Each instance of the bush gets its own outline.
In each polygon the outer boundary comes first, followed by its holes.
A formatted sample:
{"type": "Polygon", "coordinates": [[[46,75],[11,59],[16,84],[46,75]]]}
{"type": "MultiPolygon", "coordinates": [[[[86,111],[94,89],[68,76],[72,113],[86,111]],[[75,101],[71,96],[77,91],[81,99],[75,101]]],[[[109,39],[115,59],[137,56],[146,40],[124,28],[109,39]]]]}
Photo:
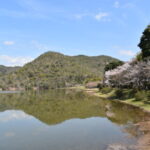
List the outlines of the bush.
{"type": "Polygon", "coordinates": [[[135,96],[135,93],[138,91],[135,89],[131,89],[127,91],[126,96],[127,99],[132,98],[136,97],[135,96]]]}
{"type": "Polygon", "coordinates": [[[136,91],[132,89],[116,89],[114,95],[111,97],[114,98],[124,100],[129,99],[134,97],[136,91]]]}
{"type": "Polygon", "coordinates": [[[112,90],[113,89],[109,87],[105,87],[100,90],[102,92],[100,93],[106,94],[110,93],[112,90]]]}
{"type": "Polygon", "coordinates": [[[99,77],[95,78],[97,77],[93,78],[92,77],[90,78],[86,78],[84,82],[85,84],[89,82],[102,81],[102,78],[99,77]]]}
{"type": "Polygon", "coordinates": [[[135,95],[135,100],[138,101],[143,101],[145,103],[150,103],[150,91],[138,91],[135,95]]]}
{"type": "Polygon", "coordinates": [[[117,98],[123,98],[124,94],[123,90],[121,89],[117,89],[115,92],[116,99],[117,98]]]}

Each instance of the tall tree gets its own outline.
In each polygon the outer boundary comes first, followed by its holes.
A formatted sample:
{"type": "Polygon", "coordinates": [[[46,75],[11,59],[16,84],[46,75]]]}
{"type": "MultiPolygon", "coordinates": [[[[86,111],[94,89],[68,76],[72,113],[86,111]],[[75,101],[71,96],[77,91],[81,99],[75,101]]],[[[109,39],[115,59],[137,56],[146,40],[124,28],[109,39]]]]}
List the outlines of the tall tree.
{"type": "Polygon", "coordinates": [[[144,31],[139,44],[138,46],[141,48],[142,52],[142,57],[145,58],[150,57],[150,25],[148,25],[148,26],[144,31]]]}

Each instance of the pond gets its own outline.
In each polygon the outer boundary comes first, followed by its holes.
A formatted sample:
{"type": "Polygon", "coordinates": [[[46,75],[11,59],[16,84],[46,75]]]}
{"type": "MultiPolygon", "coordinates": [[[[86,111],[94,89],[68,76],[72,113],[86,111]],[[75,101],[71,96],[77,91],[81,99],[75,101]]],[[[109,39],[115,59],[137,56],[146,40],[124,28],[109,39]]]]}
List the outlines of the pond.
{"type": "Polygon", "coordinates": [[[88,95],[82,91],[68,90],[49,90],[51,91],[39,92],[11,93],[7,92],[0,94],[0,150],[117,150],[134,150],[140,148],[142,150],[148,150],[148,145],[147,143],[150,138],[148,129],[142,128],[144,127],[143,122],[149,123],[149,114],[135,107],[113,101],[100,99],[100,98],[88,95]]]}

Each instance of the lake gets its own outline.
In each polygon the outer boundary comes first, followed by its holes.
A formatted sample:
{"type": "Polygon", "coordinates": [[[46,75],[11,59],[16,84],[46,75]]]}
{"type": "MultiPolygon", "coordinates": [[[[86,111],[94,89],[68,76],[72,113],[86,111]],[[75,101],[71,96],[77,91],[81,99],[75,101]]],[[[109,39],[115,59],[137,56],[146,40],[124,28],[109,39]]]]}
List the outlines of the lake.
{"type": "Polygon", "coordinates": [[[150,136],[149,131],[142,123],[148,123],[150,117],[149,113],[143,111],[138,108],[110,100],[105,100],[92,96],[86,94],[81,91],[69,90],[51,90],[49,91],[38,92],[10,93],[8,92],[0,93],[0,150],[116,150],[135,150],[139,145],[141,150],[148,150],[148,144],[146,143],[150,136]],[[123,149],[119,149],[120,146],[123,149]]]}

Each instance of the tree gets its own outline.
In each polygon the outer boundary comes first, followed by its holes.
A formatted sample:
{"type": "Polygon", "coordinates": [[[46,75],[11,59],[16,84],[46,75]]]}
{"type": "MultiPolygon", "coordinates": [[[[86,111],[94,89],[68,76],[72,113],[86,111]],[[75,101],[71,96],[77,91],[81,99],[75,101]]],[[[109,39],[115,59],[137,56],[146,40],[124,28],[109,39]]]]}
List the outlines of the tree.
{"type": "Polygon", "coordinates": [[[148,25],[148,26],[144,31],[139,44],[138,46],[141,48],[142,52],[142,57],[143,59],[149,57],[150,57],[150,25],[148,25]]]}
{"type": "Polygon", "coordinates": [[[119,66],[123,65],[125,63],[121,61],[114,61],[112,62],[111,62],[105,66],[104,70],[107,71],[112,70],[118,67],[119,66]]]}

